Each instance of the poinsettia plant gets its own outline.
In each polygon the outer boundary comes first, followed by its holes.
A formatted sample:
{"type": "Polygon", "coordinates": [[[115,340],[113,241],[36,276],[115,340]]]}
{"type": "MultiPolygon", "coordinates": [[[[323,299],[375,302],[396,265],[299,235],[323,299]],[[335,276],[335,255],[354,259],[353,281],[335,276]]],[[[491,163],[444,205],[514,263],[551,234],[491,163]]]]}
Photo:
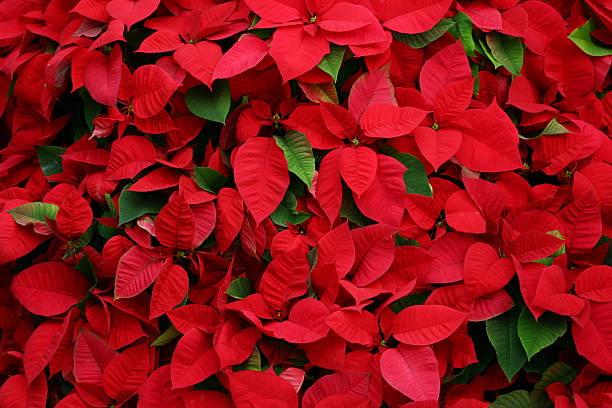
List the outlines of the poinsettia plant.
{"type": "Polygon", "coordinates": [[[482,408],[612,407],[612,95],[612,4],[604,0],[369,0],[0,0],[0,111],[2,135],[0,175],[0,408],[89,407],[188,408],[200,407],[373,408],[482,408]]]}

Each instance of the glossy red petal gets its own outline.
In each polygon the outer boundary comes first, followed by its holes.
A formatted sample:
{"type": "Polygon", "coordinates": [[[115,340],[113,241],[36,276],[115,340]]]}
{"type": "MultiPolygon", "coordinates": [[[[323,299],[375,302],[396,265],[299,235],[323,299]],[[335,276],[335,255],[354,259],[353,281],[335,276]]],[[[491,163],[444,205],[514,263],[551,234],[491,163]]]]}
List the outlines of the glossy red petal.
{"type": "Polygon", "coordinates": [[[586,269],[578,275],[575,281],[575,291],[578,296],[597,302],[608,302],[612,301],[612,267],[605,265],[597,265],[586,269]]]}
{"type": "Polygon", "coordinates": [[[325,55],[329,53],[329,44],[318,30],[313,36],[305,32],[302,25],[295,25],[297,26],[282,27],[277,28],[273,36],[270,51],[270,56],[274,59],[283,79],[284,83],[299,76],[305,73],[317,65],[325,55]]]}
{"type": "Polygon", "coordinates": [[[342,187],[340,175],[340,150],[331,150],[321,161],[318,174],[313,183],[314,193],[315,197],[328,219],[332,223],[336,220],[339,214],[342,202],[342,187]]]}
{"type": "Polygon", "coordinates": [[[446,216],[446,220],[451,227],[459,232],[474,233],[478,234],[486,232],[486,222],[480,210],[469,196],[464,190],[461,190],[456,192],[449,197],[445,208],[446,216]]]}
{"type": "Polygon", "coordinates": [[[61,262],[43,262],[34,265],[20,272],[13,280],[11,287],[11,291],[17,300],[27,309],[31,312],[43,316],[53,316],[64,312],[83,299],[92,285],[80,272],[61,262]]]}
{"type": "Polygon", "coordinates": [[[133,110],[135,115],[144,118],[149,118],[154,116],[161,111],[179,86],[163,69],[155,65],[145,65],[137,68],[132,77],[133,95],[133,110]]]}
{"type": "Polygon", "coordinates": [[[155,159],[159,159],[159,154],[157,149],[149,140],[144,137],[138,136],[126,136],[112,144],[110,155],[106,171],[106,177],[112,180],[116,180],[135,177],[139,172],[155,163],[155,159]]]}
{"type": "Polygon", "coordinates": [[[523,3],[519,6],[527,12],[528,18],[528,23],[525,35],[525,44],[530,50],[539,55],[543,55],[549,42],[555,37],[564,31],[566,23],[558,11],[553,7],[545,2],[537,1],[528,1],[523,3]]]}
{"type": "Polygon", "coordinates": [[[480,242],[476,242],[467,250],[465,261],[465,277],[464,277],[467,293],[474,297],[479,297],[493,292],[505,286],[515,274],[513,261],[509,258],[500,258],[498,252],[491,246],[485,243],[480,242]]]}
{"type": "Polygon", "coordinates": [[[160,367],[153,372],[146,380],[139,389],[138,394],[138,404],[139,408],[183,408],[183,402],[179,392],[173,390],[171,380],[171,367],[169,364],[160,367]]]}
{"type": "Polygon", "coordinates": [[[434,353],[430,346],[411,346],[400,344],[396,349],[388,349],[383,352],[380,362],[382,375],[386,382],[406,396],[416,401],[438,400],[440,390],[440,378],[438,372],[438,362],[434,353]]]}
{"type": "Polygon", "coordinates": [[[425,110],[409,107],[399,107],[388,104],[376,104],[368,107],[364,112],[361,118],[360,124],[366,136],[374,138],[390,138],[402,136],[412,132],[423,120],[427,114],[425,110]]]}
{"type": "Polygon", "coordinates": [[[162,209],[155,219],[155,235],[162,245],[170,248],[187,249],[191,249],[195,234],[195,223],[194,214],[190,207],[185,200],[183,195],[179,194],[175,199],[171,201],[165,206],[162,209]]]}
{"type": "Polygon", "coordinates": [[[364,215],[384,225],[394,228],[399,228],[406,205],[406,186],[403,177],[406,170],[405,166],[395,159],[388,156],[379,154],[377,156],[377,164],[375,177],[369,187],[360,195],[355,190],[353,194],[357,206],[364,215]]]}
{"type": "Polygon", "coordinates": [[[184,334],[193,328],[196,328],[207,333],[213,333],[219,321],[219,314],[213,307],[206,305],[190,304],[179,307],[167,312],[167,316],[178,331],[184,334]]]}
{"type": "Polygon", "coordinates": [[[352,86],[348,101],[349,110],[356,120],[359,120],[364,112],[370,105],[379,104],[389,104],[397,106],[397,102],[395,98],[394,90],[389,75],[389,69],[384,67],[371,72],[367,72],[359,77],[352,86]]]}
{"type": "Polygon", "coordinates": [[[393,335],[399,341],[406,344],[415,345],[427,345],[436,343],[443,340],[451,335],[466,319],[466,314],[446,306],[438,305],[415,305],[402,310],[396,317],[393,326],[393,335]]]}
{"type": "Polygon", "coordinates": [[[195,231],[192,243],[191,242],[190,248],[199,248],[211,234],[215,228],[216,224],[216,209],[213,203],[209,201],[201,204],[193,205],[192,209],[195,221],[194,225],[195,231]]]}
{"type": "Polygon", "coordinates": [[[83,74],[83,82],[93,99],[102,104],[115,106],[121,80],[122,64],[122,54],[120,46],[116,44],[111,52],[108,56],[101,54],[95,54],[88,64],[83,74]]]}
{"type": "Polygon", "coordinates": [[[553,254],[563,245],[563,240],[560,239],[550,234],[542,232],[526,232],[519,235],[509,246],[509,252],[521,262],[526,262],[535,261],[544,258],[553,254]]]}
{"type": "Polygon", "coordinates": [[[215,232],[215,236],[219,250],[222,253],[228,249],[240,231],[244,215],[244,211],[242,199],[237,190],[230,188],[224,188],[219,191],[217,199],[217,216],[215,232]]]}
{"type": "Polygon", "coordinates": [[[596,366],[608,373],[612,372],[612,338],[610,335],[612,328],[612,321],[609,316],[612,316],[612,303],[604,303],[600,304],[591,304],[591,315],[588,321],[582,326],[575,323],[572,326],[572,334],[578,353],[586,358],[596,366]]]}
{"type": "Polygon", "coordinates": [[[441,50],[425,62],[421,71],[419,81],[422,93],[431,104],[435,99],[437,94],[451,82],[470,79],[472,76],[466,54],[460,41],[441,50]]]}
{"type": "Polygon", "coordinates": [[[353,267],[355,272],[351,282],[357,286],[364,286],[371,283],[383,275],[389,268],[393,261],[395,249],[393,237],[393,229],[382,225],[376,224],[369,226],[352,230],[352,236],[355,247],[355,262],[353,267]]]}
{"type": "Polygon", "coordinates": [[[156,53],[173,51],[181,47],[183,44],[179,36],[176,32],[168,30],[161,30],[155,32],[143,40],[136,52],[149,53],[156,53]]]}
{"type": "Polygon", "coordinates": [[[210,41],[203,41],[193,44],[185,44],[174,52],[174,58],[181,68],[206,85],[210,88],[214,80],[213,75],[216,66],[222,55],[222,51],[219,45],[210,41]]]}
{"type": "Polygon", "coordinates": [[[156,10],[160,3],[160,0],[111,0],[106,7],[109,15],[125,24],[130,31],[131,26],[137,22],[144,19],[152,14],[156,10]]]}
{"type": "Polygon", "coordinates": [[[237,408],[245,408],[251,405],[256,404],[260,406],[275,406],[286,408],[298,408],[298,398],[297,394],[289,382],[270,372],[264,372],[245,370],[228,374],[229,380],[229,386],[233,401],[237,408]]]}
{"type": "Polygon", "coordinates": [[[172,356],[171,367],[171,377],[173,389],[181,388],[196,384],[204,380],[219,370],[219,360],[212,346],[212,341],[211,336],[203,333],[198,329],[194,328],[189,331],[179,340],[172,356]]]}
{"type": "Polygon", "coordinates": [[[56,353],[65,334],[68,326],[68,319],[64,319],[64,323],[53,321],[46,321],[37,327],[28,340],[24,349],[24,371],[29,384],[38,376],[42,372],[51,359],[56,353]]]}
{"type": "Polygon", "coordinates": [[[444,15],[448,10],[452,2],[448,0],[440,0],[430,1],[420,0],[409,2],[404,2],[396,0],[390,2],[379,0],[374,3],[379,4],[379,9],[383,15],[382,20],[385,27],[391,30],[409,34],[415,34],[424,32],[430,30],[444,15]]]}
{"type": "Polygon", "coordinates": [[[378,334],[378,326],[375,318],[370,312],[354,310],[340,310],[329,315],[326,319],[326,324],[336,333],[345,340],[351,343],[355,343],[367,346],[373,344],[378,334]]]}
{"type": "Polygon", "coordinates": [[[376,176],[376,172],[378,159],[376,153],[370,148],[363,146],[349,147],[340,150],[340,173],[343,179],[352,191],[359,196],[368,189],[376,176]]]}
{"type": "Polygon", "coordinates": [[[348,223],[343,223],[322,236],[317,245],[317,249],[318,255],[317,262],[323,265],[333,263],[339,277],[344,277],[350,272],[355,260],[355,249],[349,228],[348,223]]]}
{"type": "Polygon", "coordinates": [[[58,231],[63,235],[70,239],[80,237],[89,227],[93,220],[93,213],[88,202],[75,190],[73,189],[71,193],[63,200],[56,215],[56,222],[58,231]]]}
{"type": "Polygon", "coordinates": [[[261,337],[261,333],[253,326],[243,328],[240,323],[239,319],[232,318],[226,320],[217,330],[214,334],[213,344],[220,361],[220,368],[222,369],[229,366],[241,363],[247,359],[251,354],[256,343],[261,337]]]}
{"type": "Polygon", "coordinates": [[[288,319],[281,322],[270,322],[264,326],[265,330],[270,331],[274,337],[282,339],[294,344],[307,343],[312,343],[325,337],[329,330],[325,322],[329,312],[326,306],[318,300],[305,298],[299,301],[293,306],[289,315],[288,319]]]}
{"type": "Polygon", "coordinates": [[[141,192],[147,192],[161,190],[177,186],[180,178],[180,173],[173,169],[163,167],[152,171],[148,174],[141,178],[135,183],[127,189],[128,191],[141,192]]]}
{"type": "Polygon", "coordinates": [[[229,78],[251,69],[261,62],[269,52],[268,45],[261,39],[254,35],[246,34],[239,39],[228,51],[224,53],[217,63],[212,76],[213,81],[218,78],[229,78]]]}
{"type": "Polygon", "coordinates": [[[121,257],[117,270],[115,282],[115,297],[120,298],[128,298],[136,296],[141,293],[154,282],[161,270],[163,265],[163,261],[159,255],[140,246],[135,246],[130,249],[121,257]]]}
{"type": "Polygon", "coordinates": [[[302,404],[303,408],[310,408],[317,407],[322,401],[334,396],[355,397],[366,397],[368,392],[369,376],[363,373],[355,373],[346,372],[342,373],[336,373],[320,377],[312,386],[307,389],[302,400],[302,404]]]}
{"type": "Polygon", "coordinates": [[[281,23],[295,20],[299,20],[306,15],[306,11],[305,4],[301,1],[258,0],[247,0],[246,2],[250,9],[260,16],[272,22],[281,23]]]}
{"type": "Polygon", "coordinates": [[[420,151],[436,171],[446,162],[452,158],[459,149],[462,142],[462,135],[460,131],[450,128],[442,128],[437,131],[428,127],[417,127],[415,131],[415,140],[420,151]]]}
{"type": "Polygon", "coordinates": [[[289,183],[288,165],[282,150],[277,145],[273,138],[256,137],[248,140],[238,148],[235,160],[234,175],[238,191],[241,195],[248,209],[253,215],[257,224],[258,224],[271,214],[281,202],[289,183]]]}
{"type": "Polygon", "coordinates": [[[158,317],[167,312],[182,302],[187,295],[189,286],[189,279],[186,271],[179,265],[172,264],[171,262],[166,262],[154,284],[151,299],[149,317],[151,319],[158,317]]]}
{"type": "Polygon", "coordinates": [[[104,390],[108,396],[119,401],[127,401],[138,389],[145,381],[147,377],[149,366],[149,354],[147,345],[141,344],[127,349],[115,356],[104,370],[103,381],[104,390]]]}
{"type": "Polygon", "coordinates": [[[283,254],[274,259],[267,267],[261,279],[260,284],[259,291],[270,309],[277,312],[283,309],[288,301],[305,293],[307,289],[307,284],[310,268],[306,256],[299,250],[295,250],[283,254]]]}
{"type": "Polygon", "coordinates": [[[348,110],[339,105],[326,102],[320,102],[320,113],[327,129],[335,136],[341,139],[349,139],[356,136],[357,128],[357,123],[355,119],[348,110]]]}
{"type": "Polygon", "coordinates": [[[74,347],[74,364],[73,373],[77,382],[103,386],[103,372],[113,359],[117,353],[106,343],[98,337],[90,332],[86,331],[81,331],[76,339],[74,347]]]}

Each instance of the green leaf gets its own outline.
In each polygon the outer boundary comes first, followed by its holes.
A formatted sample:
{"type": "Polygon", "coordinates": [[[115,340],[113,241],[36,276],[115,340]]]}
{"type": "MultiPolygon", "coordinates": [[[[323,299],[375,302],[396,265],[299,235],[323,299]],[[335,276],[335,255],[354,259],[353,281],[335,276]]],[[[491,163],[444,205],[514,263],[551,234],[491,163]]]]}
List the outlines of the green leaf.
{"type": "MultiPolygon", "coordinates": [[[[612,245],[608,247],[608,250],[605,257],[603,263],[602,261],[602,265],[605,265],[612,266],[612,245]]],[[[603,235],[602,238],[603,239],[612,240],[607,235],[603,235]]]]}
{"type": "Polygon", "coordinates": [[[566,385],[570,384],[577,376],[577,371],[571,366],[563,362],[558,361],[560,362],[556,362],[546,369],[539,381],[535,384],[534,389],[540,389],[544,390],[548,386],[556,382],[560,382],[566,385]]]}
{"type": "Polygon", "coordinates": [[[520,312],[519,308],[515,307],[507,312],[486,322],[486,331],[491,343],[495,348],[499,364],[510,382],[514,376],[523,366],[527,361],[527,356],[520,341],[518,334],[518,321],[520,312]]]}
{"type": "Polygon", "coordinates": [[[93,237],[95,233],[96,229],[96,223],[94,222],[88,228],[79,238],[76,242],[76,245],[81,248],[82,248],[88,245],[93,237]]]}
{"type": "Polygon", "coordinates": [[[475,45],[472,34],[473,26],[470,17],[466,14],[462,12],[457,12],[454,17],[462,43],[465,51],[468,56],[475,56],[474,49],[475,49],[475,45]]]}
{"type": "Polygon", "coordinates": [[[537,322],[527,307],[524,307],[519,317],[518,326],[518,335],[529,360],[542,349],[551,345],[566,332],[567,326],[567,322],[565,318],[551,313],[544,313],[537,322]]]}
{"type": "MultiPolygon", "coordinates": [[[[99,222],[97,224],[97,230],[98,234],[102,236],[106,240],[110,239],[110,238],[118,233],[118,229],[110,226],[107,226],[99,222]]],[[[101,215],[101,217],[114,217],[119,216],[114,202],[108,192],[105,196],[105,200],[107,205],[109,209],[104,211],[101,215]]]]}
{"type": "Polygon", "coordinates": [[[255,346],[249,358],[242,363],[233,367],[233,372],[249,370],[256,371],[262,371],[261,356],[260,352],[257,346],[255,346]]]}
{"type": "Polygon", "coordinates": [[[45,217],[51,219],[55,220],[59,207],[54,204],[39,202],[35,202],[31,203],[26,203],[14,208],[9,211],[16,223],[23,226],[35,223],[46,223],[45,217]]]}
{"type": "Polygon", "coordinates": [[[324,56],[323,58],[317,65],[320,69],[329,74],[334,80],[336,83],[339,70],[342,63],[345,52],[345,48],[344,47],[333,44],[330,43],[330,53],[324,56]]]}
{"type": "Polygon", "coordinates": [[[404,237],[398,233],[396,233],[394,237],[395,245],[396,246],[408,246],[406,245],[420,247],[419,243],[416,240],[404,237]]]}
{"type": "Polygon", "coordinates": [[[91,290],[96,286],[98,281],[97,276],[95,273],[95,269],[89,260],[86,253],[85,253],[81,259],[76,263],[75,269],[79,271],[92,285],[91,290]]]}
{"type": "Polygon", "coordinates": [[[525,140],[534,140],[538,139],[543,136],[548,135],[557,135],[564,134],[569,132],[563,125],[558,122],[556,118],[554,118],[549,121],[545,127],[539,134],[532,136],[527,137],[519,134],[519,138],[525,140]]]}
{"type": "Polygon", "coordinates": [[[313,248],[307,252],[307,260],[308,258],[310,272],[312,272],[312,271],[316,265],[318,258],[318,252],[316,247],[313,248]]]}
{"type": "Polygon", "coordinates": [[[530,396],[535,408],[545,408],[552,405],[545,389],[550,385],[556,382],[560,382],[566,385],[573,381],[577,374],[576,370],[574,368],[563,362],[556,362],[546,369],[536,384],[535,384],[530,396]]]}
{"type": "Polygon", "coordinates": [[[427,299],[431,293],[431,291],[427,291],[408,295],[401,298],[394,302],[390,306],[391,309],[396,315],[404,309],[411,306],[424,304],[427,299]]]}
{"type": "Polygon", "coordinates": [[[261,17],[258,15],[254,15],[254,16],[253,20],[248,29],[249,30],[251,30],[260,20],[261,22],[261,17]]]}
{"type": "Polygon", "coordinates": [[[307,98],[312,102],[316,103],[325,102],[335,104],[339,104],[339,99],[337,90],[335,85],[331,82],[325,82],[317,84],[313,84],[299,81],[298,84],[299,87],[307,98]]]}
{"type": "Polygon", "coordinates": [[[351,222],[361,227],[374,224],[375,222],[363,214],[356,205],[353,198],[352,193],[343,183],[343,196],[340,211],[340,216],[346,218],[351,222]]]}
{"type": "Polygon", "coordinates": [[[470,69],[472,73],[472,77],[474,78],[473,93],[474,95],[478,95],[480,90],[480,86],[479,69],[478,65],[470,61],[470,69]]]}
{"type": "Polygon", "coordinates": [[[525,390],[515,390],[515,391],[499,396],[496,401],[490,404],[490,408],[535,408],[530,399],[529,393],[525,390]]]}
{"type": "Polygon", "coordinates": [[[253,293],[250,282],[246,277],[237,277],[230,283],[227,290],[226,289],[226,294],[236,299],[243,299],[253,293]]]}
{"type": "Polygon", "coordinates": [[[403,42],[416,49],[423,48],[443,35],[448,31],[451,26],[455,25],[455,22],[449,18],[443,18],[431,29],[425,32],[416,34],[408,34],[393,32],[392,33],[394,39],[403,42]]]}
{"type": "Polygon", "coordinates": [[[111,216],[118,215],[116,207],[114,202],[110,194],[106,193],[105,194],[105,200],[109,210],[112,215],[109,216],[111,216]]]}
{"type": "Polygon", "coordinates": [[[225,120],[229,112],[231,101],[231,96],[229,83],[225,80],[216,80],[213,84],[212,91],[205,86],[192,87],[185,95],[185,102],[190,111],[197,116],[204,118],[208,120],[225,124],[225,120]]]}
{"type": "Polygon", "coordinates": [[[475,38],[477,38],[477,42],[475,44],[475,49],[480,53],[488,58],[493,64],[495,69],[499,68],[503,64],[497,60],[493,55],[489,47],[485,41],[480,37],[479,36],[475,38]]]}
{"type": "Polygon", "coordinates": [[[186,294],[186,295],[182,301],[178,306],[177,304],[177,307],[184,306],[187,304],[189,298],[189,294],[186,294]]]}
{"type": "Polygon", "coordinates": [[[406,187],[406,192],[412,194],[417,194],[432,197],[432,190],[427,177],[427,173],[423,164],[418,158],[407,153],[396,153],[391,155],[394,158],[401,162],[407,169],[404,174],[403,177],[406,187]]]}
{"type": "Polygon", "coordinates": [[[407,193],[424,195],[432,198],[432,190],[427,177],[427,173],[424,166],[421,161],[414,156],[407,153],[400,153],[395,149],[389,146],[383,146],[380,151],[384,154],[388,155],[394,158],[404,165],[407,169],[404,174],[403,177],[406,187],[406,191],[407,193]]]}
{"type": "Polygon", "coordinates": [[[548,135],[552,135],[565,134],[570,132],[562,125],[558,122],[556,118],[552,118],[546,126],[538,136],[548,135]]]}
{"type": "Polygon", "coordinates": [[[520,76],[520,72],[523,64],[523,46],[520,38],[506,35],[495,32],[491,32],[486,35],[487,43],[491,50],[493,56],[498,61],[510,72],[515,75],[520,76]]]}
{"type": "Polygon", "coordinates": [[[592,17],[583,25],[577,28],[568,36],[582,51],[591,56],[605,56],[612,55],[612,47],[607,47],[602,43],[590,35],[590,32],[598,28],[595,21],[592,17]]]}
{"type": "Polygon", "coordinates": [[[39,163],[43,173],[47,177],[55,174],[63,172],[62,161],[61,155],[65,153],[66,149],[62,147],[56,146],[35,146],[36,149],[39,163]]]}
{"type": "Polygon", "coordinates": [[[550,365],[556,361],[557,357],[554,353],[538,353],[529,361],[524,365],[523,370],[526,374],[535,373],[539,375],[537,376],[541,376],[544,372],[550,365]]]}
{"type": "Polygon", "coordinates": [[[94,126],[93,121],[101,112],[101,105],[94,100],[87,91],[86,87],[81,87],[78,92],[81,97],[83,101],[83,108],[84,118],[87,125],[89,129],[90,134],[94,130],[94,126]]]}
{"type": "MultiPolygon", "coordinates": [[[[494,348],[486,341],[486,334],[484,330],[479,330],[483,327],[480,326],[473,337],[473,341],[480,346],[475,348],[477,362],[468,365],[459,372],[454,382],[456,385],[463,384],[468,384],[477,375],[481,375],[496,359],[494,348]]],[[[478,323],[478,325],[485,325],[482,323],[478,323]]]]}
{"type": "Polygon", "coordinates": [[[163,332],[155,341],[151,343],[151,346],[164,346],[170,344],[173,340],[181,335],[181,334],[172,324],[168,329],[163,332]]]}
{"type": "Polygon", "coordinates": [[[294,130],[289,130],[284,137],[274,136],[277,144],[283,151],[288,164],[288,169],[302,180],[308,187],[312,187],[312,181],[314,176],[315,166],[315,161],[312,149],[310,143],[304,134],[294,130]]]}
{"type": "Polygon", "coordinates": [[[161,192],[134,192],[125,190],[132,184],[128,184],[121,193],[119,199],[119,225],[122,225],[143,215],[149,213],[157,214],[167,202],[167,195],[161,192]]]}
{"type": "Polygon", "coordinates": [[[252,28],[261,20],[261,16],[255,15],[251,24],[248,29],[248,33],[256,35],[265,40],[271,37],[273,34],[275,30],[274,28],[264,29],[256,29],[252,28]]]}
{"type": "Polygon", "coordinates": [[[293,192],[288,189],[282,201],[275,211],[270,216],[270,218],[274,224],[281,226],[286,227],[287,223],[294,225],[300,224],[312,216],[306,212],[297,213],[297,200],[293,192]]]}
{"type": "Polygon", "coordinates": [[[537,260],[533,261],[542,264],[546,266],[550,266],[552,265],[554,261],[554,257],[553,256],[547,257],[537,260]]]}
{"type": "MultiPolygon", "coordinates": [[[[565,241],[565,238],[558,229],[553,231],[551,231],[545,232],[548,234],[565,241]]],[[[566,245],[565,243],[551,256],[556,257],[566,253],[566,245]]]]}
{"type": "Polygon", "coordinates": [[[227,182],[229,179],[217,171],[211,168],[207,167],[202,167],[194,166],[194,178],[195,182],[199,185],[199,187],[206,191],[217,195],[219,191],[227,182]]]}

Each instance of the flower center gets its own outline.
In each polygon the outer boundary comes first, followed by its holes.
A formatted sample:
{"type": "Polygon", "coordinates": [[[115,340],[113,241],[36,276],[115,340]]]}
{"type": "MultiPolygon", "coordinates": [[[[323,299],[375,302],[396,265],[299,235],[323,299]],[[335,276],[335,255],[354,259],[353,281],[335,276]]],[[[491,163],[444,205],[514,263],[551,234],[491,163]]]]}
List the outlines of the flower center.
{"type": "Polygon", "coordinates": [[[277,113],[275,113],[272,117],[272,118],[274,125],[275,128],[279,128],[280,127],[279,122],[281,118],[279,114],[277,113]]]}

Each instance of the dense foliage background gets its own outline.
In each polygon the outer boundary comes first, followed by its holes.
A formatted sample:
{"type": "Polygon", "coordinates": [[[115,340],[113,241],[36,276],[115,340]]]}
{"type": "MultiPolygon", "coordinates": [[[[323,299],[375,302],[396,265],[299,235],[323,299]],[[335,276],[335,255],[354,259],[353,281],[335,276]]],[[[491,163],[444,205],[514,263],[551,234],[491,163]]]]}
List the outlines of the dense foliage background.
{"type": "Polygon", "coordinates": [[[87,407],[188,408],[198,407],[375,408],[481,408],[612,407],[612,144],[609,134],[612,127],[612,3],[608,0],[345,0],[0,0],[0,330],[0,408],[87,407]]]}

